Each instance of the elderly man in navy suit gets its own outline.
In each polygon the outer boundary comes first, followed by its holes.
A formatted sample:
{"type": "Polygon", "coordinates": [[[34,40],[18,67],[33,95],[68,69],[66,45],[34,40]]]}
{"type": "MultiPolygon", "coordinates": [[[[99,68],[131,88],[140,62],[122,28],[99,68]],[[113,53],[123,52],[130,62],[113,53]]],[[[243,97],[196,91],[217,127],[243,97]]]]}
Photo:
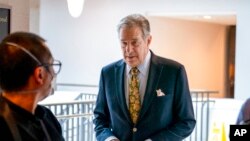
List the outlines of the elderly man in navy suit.
{"type": "Polygon", "coordinates": [[[149,21],[143,16],[139,14],[133,14],[127,16],[121,20],[118,26],[118,31],[121,47],[123,54],[123,59],[106,66],[102,69],[100,79],[98,97],[96,102],[96,106],[94,110],[94,121],[97,141],[180,141],[191,134],[195,126],[196,122],[194,115],[192,103],[186,74],[184,66],[175,61],[156,56],[149,48],[152,38],[150,34],[150,28],[149,21]]]}

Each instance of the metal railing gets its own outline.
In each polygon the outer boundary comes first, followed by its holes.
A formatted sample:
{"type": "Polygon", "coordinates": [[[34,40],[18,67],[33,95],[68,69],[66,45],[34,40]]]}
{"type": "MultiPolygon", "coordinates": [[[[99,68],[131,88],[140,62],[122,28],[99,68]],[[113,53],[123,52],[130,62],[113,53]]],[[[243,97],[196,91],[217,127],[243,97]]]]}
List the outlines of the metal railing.
{"type": "Polygon", "coordinates": [[[212,94],[216,94],[220,93],[217,91],[199,90],[191,90],[191,93],[193,105],[196,122],[196,126],[191,135],[183,141],[208,141],[209,126],[210,112],[210,104],[216,102],[212,100],[210,100],[210,95],[212,94]]]}
{"type": "Polygon", "coordinates": [[[46,104],[42,104],[51,110],[55,115],[57,117],[62,128],[63,134],[65,141],[95,141],[93,126],[93,110],[95,106],[96,99],[96,95],[90,94],[81,94],[81,96],[76,98],[78,99],[71,102],[56,103],[46,104]],[[86,100],[81,100],[83,99],[88,99],[86,100]]]}
{"type": "MultiPolygon", "coordinates": [[[[62,127],[63,131],[63,135],[66,141],[95,141],[94,132],[94,126],[92,121],[93,119],[93,112],[95,104],[97,94],[95,93],[89,94],[91,93],[82,93],[75,97],[75,101],[69,102],[45,104],[43,105],[47,107],[55,114],[59,121],[62,127]]],[[[207,141],[208,139],[209,128],[210,104],[215,101],[210,100],[210,94],[218,94],[218,91],[196,90],[192,90],[191,93],[194,110],[196,121],[196,126],[191,135],[183,141],[207,141]]],[[[82,85],[77,85],[77,87],[88,86],[82,85]]],[[[89,87],[98,87],[92,85],[89,87]]],[[[74,85],[69,85],[72,86],[74,85]]]]}

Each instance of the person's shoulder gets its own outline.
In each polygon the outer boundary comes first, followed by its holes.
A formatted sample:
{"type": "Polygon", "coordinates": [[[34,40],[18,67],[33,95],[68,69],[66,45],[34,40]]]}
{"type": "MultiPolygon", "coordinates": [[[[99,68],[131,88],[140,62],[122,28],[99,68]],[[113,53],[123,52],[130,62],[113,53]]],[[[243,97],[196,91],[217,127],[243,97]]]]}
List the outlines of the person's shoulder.
{"type": "Polygon", "coordinates": [[[250,98],[246,99],[246,101],[245,102],[250,104],[250,98]]]}
{"type": "Polygon", "coordinates": [[[183,64],[182,64],[179,62],[175,60],[159,56],[155,55],[153,59],[156,59],[154,60],[158,63],[157,64],[163,65],[168,67],[177,68],[183,68],[184,67],[183,64]]]}
{"type": "Polygon", "coordinates": [[[58,121],[55,114],[48,108],[42,105],[38,105],[38,107],[37,107],[39,111],[40,115],[39,113],[40,118],[44,119],[45,120],[50,120],[52,122],[57,123],[58,121]]]}
{"type": "Polygon", "coordinates": [[[249,109],[250,111],[250,98],[249,98],[245,100],[243,104],[244,107],[249,109]]]}
{"type": "Polygon", "coordinates": [[[123,59],[120,59],[120,60],[113,62],[103,67],[102,69],[105,71],[115,68],[115,67],[123,65],[124,62],[123,59]]]}
{"type": "Polygon", "coordinates": [[[38,109],[46,112],[46,111],[50,111],[50,109],[45,106],[38,104],[37,107],[38,109]]]}
{"type": "Polygon", "coordinates": [[[38,107],[41,113],[42,110],[43,114],[42,117],[38,117],[41,118],[45,123],[45,124],[52,127],[53,125],[61,134],[62,130],[61,132],[61,126],[55,114],[48,108],[42,105],[38,105],[37,109],[38,107]]]}
{"type": "Polygon", "coordinates": [[[49,117],[47,116],[51,117],[55,117],[51,110],[48,108],[42,105],[38,105],[37,108],[38,111],[40,116],[42,115],[43,116],[49,117]]]}

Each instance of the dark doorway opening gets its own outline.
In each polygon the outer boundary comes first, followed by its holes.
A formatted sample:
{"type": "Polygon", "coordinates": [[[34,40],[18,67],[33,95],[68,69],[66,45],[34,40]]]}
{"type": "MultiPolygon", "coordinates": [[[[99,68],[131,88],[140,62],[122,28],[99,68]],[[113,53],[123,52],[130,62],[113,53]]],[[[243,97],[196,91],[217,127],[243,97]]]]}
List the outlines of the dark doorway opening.
{"type": "Polygon", "coordinates": [[[236,26],[229,26],[227,32],[228,30],[227,36],[226,59],[226,92],[226,97],[230,98],[234,98],[234,93],[235,71],[235,50],[236,32],[236,26]]]}

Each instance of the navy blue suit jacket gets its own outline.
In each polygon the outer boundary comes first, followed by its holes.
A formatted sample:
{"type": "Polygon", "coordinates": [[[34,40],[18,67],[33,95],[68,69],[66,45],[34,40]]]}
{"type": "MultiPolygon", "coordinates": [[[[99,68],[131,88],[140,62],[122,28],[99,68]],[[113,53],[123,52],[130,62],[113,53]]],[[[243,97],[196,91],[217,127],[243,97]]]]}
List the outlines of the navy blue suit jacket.
{"type": "Polygon", "coordinates": [[[143,141],[149,138],[155,141],[180,141],[192,133],[196,123],[194,116],[192,103],[186,74],[184,66],[174,61],[157,56],[152,53],[150,64],[148,80],[144,99],[137,124],[133,126],[126,103],[124,88],[124,74],[126,66],[125,61],[120,60],[103,68],[100,77],[99,90],[95,109],[94,110],[95,119],[94,120],[96,136],[98,141],[103,141],[110,136],[116,136],[121,141],[143,141]],[[160,89],[166,96],[157,96],[156,90],[160,89]],[[136,128],[136,133],[132,130],[136,128]]]}
{"type": "Polygon", "coordinates": [[[249,125],[250,123],[250,98],[248,98],[243,104],[241,107],[240,111],[237,118],[236,124],[245,124],[249,125]]]}

